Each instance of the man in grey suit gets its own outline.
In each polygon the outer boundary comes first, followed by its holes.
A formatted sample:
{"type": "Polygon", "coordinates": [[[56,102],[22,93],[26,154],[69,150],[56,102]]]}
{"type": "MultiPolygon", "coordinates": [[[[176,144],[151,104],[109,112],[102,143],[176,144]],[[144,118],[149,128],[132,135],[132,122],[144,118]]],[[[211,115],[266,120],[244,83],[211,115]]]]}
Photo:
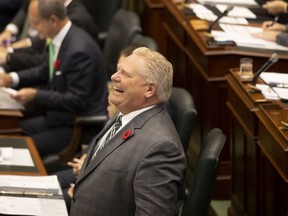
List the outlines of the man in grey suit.
{"type": "Polygon", "coordinates": [[[119,62],[117,72],[112,75],[113,87],[109,100],[116,106],[119,111],[93,141],[84,162],[75,185],[71,187],[70,193],[72,197],[72,203],[70,211],[70,216],[120,216],[140,216],[145,215],[162,216],[175,216],[180,198],[186,166],[186,156],[171,118],[162,103],[169,99],[171,93],[173,74],[172,65],[160,54],[147,48],[142,47],[135,50],[130,56],[124,58],[119,62]],[[121,115],[121,123],[115,123],[121,115]],[[121,124],[118,131],[115,126],[121,124]],[[110,134],[116,131],[114,137],[110,134]]]}

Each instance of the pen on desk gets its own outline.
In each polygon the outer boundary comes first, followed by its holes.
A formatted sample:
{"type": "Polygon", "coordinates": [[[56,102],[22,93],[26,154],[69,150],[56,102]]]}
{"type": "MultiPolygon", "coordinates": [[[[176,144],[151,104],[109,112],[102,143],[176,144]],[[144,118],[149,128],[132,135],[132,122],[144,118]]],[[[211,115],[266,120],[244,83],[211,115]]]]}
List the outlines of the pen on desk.
{"type": "Polygon", "coordinates": [[[273,22],[272,20],[271,24],[267,25],[267,27],[271,27],[272,26],[278,21],[279,17],[279,15],[277,15],[276,17],[275,15],[273,22]]]}

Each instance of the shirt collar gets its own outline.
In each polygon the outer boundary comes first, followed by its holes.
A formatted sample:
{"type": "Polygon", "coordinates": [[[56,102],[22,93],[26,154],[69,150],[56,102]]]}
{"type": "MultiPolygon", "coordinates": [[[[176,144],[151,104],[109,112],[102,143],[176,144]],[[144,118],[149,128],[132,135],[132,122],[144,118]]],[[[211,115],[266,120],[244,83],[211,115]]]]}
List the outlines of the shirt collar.
{"type": "Polygon", "coordinates": [[[69,20],[59,32],[52,40],[54,46],[59,48],[61,45],[71,26],[72,24],[73,23],[69,20]]]}
{"type": "Polygon", "coordinates": [[[73,0],[66,0],[64,4],[66,8],[72,1],[73,0]]]}
{"type": "Polygon", "coordinates": [[[147,107],[131,112],[125,115],[124,116],[121,112],[119,115],[123,115],[122,120],[122,124],[121,128],[125,126],[128,123],[135,117],[141,113],[156,106],[157,105],[153,105],[148,107],[147,107]]]}

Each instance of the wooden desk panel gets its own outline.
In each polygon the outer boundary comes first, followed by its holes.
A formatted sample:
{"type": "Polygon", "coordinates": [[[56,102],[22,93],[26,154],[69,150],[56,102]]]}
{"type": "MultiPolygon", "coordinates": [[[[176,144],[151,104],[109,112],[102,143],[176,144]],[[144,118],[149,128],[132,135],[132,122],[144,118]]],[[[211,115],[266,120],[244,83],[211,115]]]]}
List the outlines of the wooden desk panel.
{"type": "Polygon", "coordinates": [[[14,166],[0,165],[0,174],[17,175],[32,175],[30,176],[39,175],[47,175],[47,173],[40,156],[31,138],[30,137],[22,136],[10,136],[0,135],[0,146],[3,147],[24,148],[28,148],[35,166],[31,167],[18,166],[14,166]]]}
{"type": "Polygon", "coordinates": [[[256,101],[263,98],[262,94],[249,92],[249,86],[245,83],[241,82],[238,74],[233,69],[227,77],[228,85],[228,100],[227,104],[232,115],[231,126],[232,189],[231,204],[229,211],[229,216],[240,215],[262,216],[281,215],[285,215],[288,211],[288,183],[287,179],[288,175],[288,154],[287,150],[288,144],[288,132],[279,130],[280,122],[286,119],[288,114],[288,110],[281,107],[282,102],[268,101],[263,104],[256,101]]]}
{"type": "Polygon", "coordinates": [[[23,114],[18,110],[0,110],[0,133],[3,134],[6,132],[10,133],[12,131],[19,132],[20,130],[20,120],[23,116],[23,114]]]}

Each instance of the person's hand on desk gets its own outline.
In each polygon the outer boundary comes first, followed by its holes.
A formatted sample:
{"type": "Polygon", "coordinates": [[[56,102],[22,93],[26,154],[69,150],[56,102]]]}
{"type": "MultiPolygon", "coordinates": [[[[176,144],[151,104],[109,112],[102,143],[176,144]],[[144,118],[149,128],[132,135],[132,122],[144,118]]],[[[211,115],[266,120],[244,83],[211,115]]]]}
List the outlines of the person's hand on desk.
{"type": "Polygon", "coordinates": [[[274,31],[285,32],[286,30],[286,29],[285,25],[278,23],[274,23],[274,21],[265,21],[264,23],[263,21],[262,28],[265,31],[274,31]]]}
{"type": "Polygon", "coordinates": [[[263,31],[263,32],[251,34],[251,36],[258,38],[265,39],[263,40],[271,41],[275,42],[276,40],[277,35],[281,33],[282,32],[276,31],[263,31]]]}
{"type": "Polygon", "coordinates": [[[5,40],[6,41],[10,41],[13,35],[10,31],[4,30],[6,31],[3,31],[0,35],[0,44],[3,44],[5,40]]]}
{"type": "Polygon", "coordinates": [[[4,73],[0,73],[0,87],[10,87],[12,84],[12,77],[8,74],[4,73]]]}
{"type": "Polygon", "coordinates": [[[274,15],[276,14],[283,13],[287,13],[287,3],[285,1],[279,0],[275,0],[277,1],[267,1],[267,3],[263,4],[262,7],[263,9],[267,10],[267,12],[274,15]]]}
{"type": "Polygon", "coordinates": [[[17,93],[18,94],[12,95],[10,96],[19,102],[23,104],[25,104],[30,101],[34,99],[36,95],[37,91],[37,89],[33,88],[24,88],[20,89],[17,93]]]}

